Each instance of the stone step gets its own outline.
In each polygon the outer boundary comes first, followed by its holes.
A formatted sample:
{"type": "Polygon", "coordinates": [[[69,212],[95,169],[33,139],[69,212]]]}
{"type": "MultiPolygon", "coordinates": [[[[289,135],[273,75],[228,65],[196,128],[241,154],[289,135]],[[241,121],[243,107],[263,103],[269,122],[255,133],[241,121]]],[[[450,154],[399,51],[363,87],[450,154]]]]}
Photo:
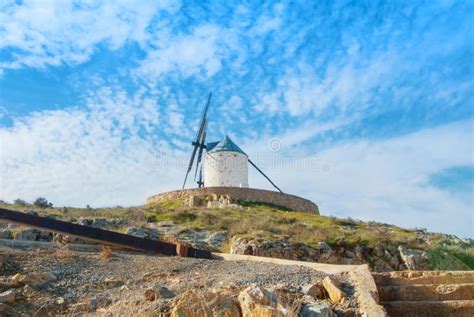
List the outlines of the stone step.
{"type": "Polygon", "coordinates": [[[397,301],[381,302],[390,317],[447,317],[445,316],[454,317],[470,317],[474,316],[474,300],[456,300],[452,301],[397,301]]]}
{"type": "Polygon", "coordinates": [[[442,271],[396,271],[398,272],[376,273],[372,273],[373,277],[378,287],[382,286],[401,285],[430,284],[447,284],[470,283],[474,283],[474,271],[452,271],[448,272],[442,271]]]}
{"type": "Polygon", "coordinates": [[[399,286],[401,285],[380,286],[378,287],[379,297],[381,301],[422,301],[431,300],[436,301],[459,300],[474,300],[474,283],[464,283],[462,284],[427,284],[407,285],[399,286]]]}

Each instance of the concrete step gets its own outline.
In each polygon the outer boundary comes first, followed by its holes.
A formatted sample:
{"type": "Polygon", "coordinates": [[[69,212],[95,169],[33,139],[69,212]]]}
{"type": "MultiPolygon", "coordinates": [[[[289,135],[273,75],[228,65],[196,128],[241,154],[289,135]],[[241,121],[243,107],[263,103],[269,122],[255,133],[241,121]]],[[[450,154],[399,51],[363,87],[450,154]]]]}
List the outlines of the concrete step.
{"type": "Polygon", "coordinates": [[[381,302],[390,317],[466,317],[470,317],[474,316],[474,300],[456,300],[452,301],[397,301],[381,302]]]}
{"type": "Polygon", "coordinates": [[[378,287],[382,286],[403,285],[434,284],[455,284],[474,283],[474,271],[451,271],[447,272],[443,271],[399,271],[395,272],[377,273],[372,273],[375,281],[378,287]]]}
{"type": "Polygon", "coordinates": [[[474,283],[465,283],[461,284],[428,284],[402,285],[378,286],[379,297],[381,301],[430,301],[428,300],[437,301],[460,300],[474,300],[474,283]]]}

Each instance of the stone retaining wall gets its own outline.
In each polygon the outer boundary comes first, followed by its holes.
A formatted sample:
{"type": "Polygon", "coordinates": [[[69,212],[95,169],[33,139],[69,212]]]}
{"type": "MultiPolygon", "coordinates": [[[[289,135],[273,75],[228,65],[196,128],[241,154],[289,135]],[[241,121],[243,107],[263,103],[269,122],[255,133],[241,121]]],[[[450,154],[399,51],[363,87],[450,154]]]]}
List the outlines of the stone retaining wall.
{"type": "Polygon", "coordinates": [[[233,187],[205,187],[203,188],[199,188],[180,190],[168,192],[149,197],[147,200],[147,204],[174,200],[187,200],[192,196],[200,196],[211,195],[228,196],[232,199],[253,201],[273,204],[287,208],[291,210],[304,212],[306,213],[319,214],[319,210],[317,205],[311,201],[297,196],[282,193],[278,192],[260,189],[233,187]]]}

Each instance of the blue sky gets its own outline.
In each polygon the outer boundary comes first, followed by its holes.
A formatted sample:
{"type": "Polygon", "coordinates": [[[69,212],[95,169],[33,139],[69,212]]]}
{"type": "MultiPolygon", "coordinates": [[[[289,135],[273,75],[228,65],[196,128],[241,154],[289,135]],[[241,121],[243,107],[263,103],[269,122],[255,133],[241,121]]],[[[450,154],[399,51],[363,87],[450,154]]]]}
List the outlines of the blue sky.
{"type": "MultiPolygon", "coordinates": [[[[57,205],[96,206],[142,204],[149,195],[178,188],[182,181],[200,111],[210,90],[214,95],[210,111],[209,138],[217,140],[228,134],[261,166],[284,191],[313,199],[324,214],[385,222],[473,237],[473,182],[474,25],[474,1],[285,1],[281,2],[157,1],[0,1],[0,153],[1,199],[9,201],[18,198],[32,200],[41,194],[57,205]]],[[[252,171],[250,178],[251,187],[271,188],[262,177],[252,171]]]]}

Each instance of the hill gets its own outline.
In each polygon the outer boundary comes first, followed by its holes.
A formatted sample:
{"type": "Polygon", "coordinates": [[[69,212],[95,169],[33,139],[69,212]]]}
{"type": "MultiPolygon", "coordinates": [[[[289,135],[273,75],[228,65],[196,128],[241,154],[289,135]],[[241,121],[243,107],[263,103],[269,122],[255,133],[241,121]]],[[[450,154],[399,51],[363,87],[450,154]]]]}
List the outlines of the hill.
{"type": "MultiPolygon", "coordinates": [[[[422,229],[405,229],[393,225],[294,212],[277,206],[246,201],[241,201],[239,205],[225,206],[221,208],[189,207],[178,201],[169,201],[148,206],[103,208],[74,208],[70,207],[54,208],[36,208],[32,205],[0,203],[0,207],[27,212],[34,212],[56,218],[149,238],[188,243],[196,247],[216,251],[284,258],[298,260],[337,264],[357,264],[368,263],[374,271],[410,270],[474,270],[474,241],[470,239],[460,239],[456,236],[439,233],[432,233],[422,229]]],[[[4,225],[0,232],[0,237],[5,238],[75,242],[78,240],[11,225],[4,225]]]]}

